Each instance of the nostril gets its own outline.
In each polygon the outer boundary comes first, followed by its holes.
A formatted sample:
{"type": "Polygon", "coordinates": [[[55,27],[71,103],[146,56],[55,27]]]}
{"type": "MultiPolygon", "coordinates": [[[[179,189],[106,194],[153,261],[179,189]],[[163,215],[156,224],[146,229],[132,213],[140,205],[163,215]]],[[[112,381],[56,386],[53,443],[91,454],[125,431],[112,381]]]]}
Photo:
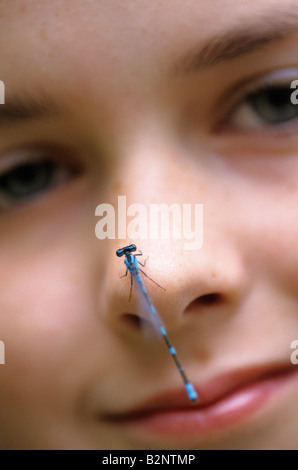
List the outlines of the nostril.
{"type": "Polygon", "coordinates": [[[205,305],[210,305],[217,304],[222,302],[223,298],[221,294],[213,293],[209,294],[207,294],[202,296],[197,299],[197,302],[202,304],[205,305]]]}
{"type": "Polygon", "coordinates": [[[124,322],[133,327],[137,329],[140,328],[141,324],[141,320],[139,316],[134,314],[127,313],[123,315],[123,318],[124,322]]]}
{"type": "Polygon", "coordinates": [[[153,327],[150,323],[150,321],[136,314],[129,313],[125,313],[124,315],[123,313],[123,320],[126,324],[131,326],[136,329],[148,329],[153,327]]]}
{"type": "Polygon", "coordinates": [[[208,294],[201,296],[195,300],[195,303],[198,304],[206,306],[211,306],[216,304],[216,305],[223,302],[223,297],[221,294],[215,293],[212,293],[208,294]]]}

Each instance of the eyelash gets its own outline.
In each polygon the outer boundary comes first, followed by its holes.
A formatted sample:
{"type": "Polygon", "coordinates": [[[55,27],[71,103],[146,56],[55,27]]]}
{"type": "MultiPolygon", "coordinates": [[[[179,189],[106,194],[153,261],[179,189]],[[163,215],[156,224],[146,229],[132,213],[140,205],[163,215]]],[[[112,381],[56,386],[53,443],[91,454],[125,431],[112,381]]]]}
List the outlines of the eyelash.
{"type": "Polygon", "coordinates": [[[29,155],[20,162],[10,166],[7,170],[0,173],[0,210],[10,208],[31,202],[37,198],[59,186],[69,180],[74,176],[75,170],[66,164],[60,163],[55,159],[47,155],[41,156],[38,158],[29,155]]]}
{"type": "MultiPolygon", "coordinates": [[[[230,129],[240,132],[275,130],[283,129],[295,126],[295,130],[297,134],[298,116],[298,105],[291,103],[291,96],[295,91],[291,86],[292,81],[298,78],[298,69],[289,69],[274,72],[242,88],[234,95],[233,102],[228,105],[228,111],[224,111],[224,115],[229,117],[221,121],[219,128],[230,129]],[[281,111],[277,108],[281,105],[283,110],[286,103],[286,112],[282,119],[266,119],[262,107],[267,105],[267,111],[272,112],[277,110],[277,114],[281,111]],[[243,124],[244,119],[251,121],[243,124]],[[281,101],[286,98],[285,103],[281,101]]],[[[46,152],[21,152],[21,158],[17,158],[15,164],[8,165],[8,169],[0,171],[0,209],[10,208],[30,202],[70,180],[77,172],[71,165],[60,162],[46,152]]]]}
{"type": "Polygon", "coordinates": [[[291,103],[291,96],[294,91],[291,87],[291,82],[298,77],[298,69],[295,75],[292,70],[291,76],[287,80],[281,76],[278,80],[278,75],[281,75],[281,71],[276,72],[271,74],[263,80],[258,80],[254,83],[246,88],[242,89],[233,100],[233,102],[228,108],[226,115],[229,119],[224,119],[225,123],[219,126],[242,132],[274,130],[275,132],[279,129],[284,129],[297,124],[298,118],[298,105],[291,103]],[[275,116],[271,115],[275,113],[275,116]]]}

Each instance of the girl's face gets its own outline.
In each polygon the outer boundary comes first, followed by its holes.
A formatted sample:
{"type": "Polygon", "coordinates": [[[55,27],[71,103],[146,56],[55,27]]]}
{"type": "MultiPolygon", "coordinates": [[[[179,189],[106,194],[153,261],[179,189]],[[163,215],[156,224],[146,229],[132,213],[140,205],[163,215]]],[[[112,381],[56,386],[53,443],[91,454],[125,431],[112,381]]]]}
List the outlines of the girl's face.
{"type": "Polygon", "coordinates": [[[142,0],[60,1],[3,1],[0,22],[0,78],[5,84],[5,105],[0,105],[0,313],[0,339],[4,342],[6,364],[0,366],[0,446],[4,449],[272,449],[297,449],[298,399],[298,367],[291,364],[291,343],[298,337],[298,220],[297,216],[298,180],[298,106],[291,103],[291,83],[298,78],[297,42],[298,36],[298,10],[296,1],[165,0],[148,2],[142,0]],[[135,244],[149,257],[145,272],[167,290],[162,290],[145,278],[146,286],[177,350],[185,369],[200,394],[201,403],[192,407],[184,397],[183,384],[163,343],[154,335],[144,335],[138,324],[138,305],[135,286],[129,303],[130,279],[120,279],[126,268],[114,252],[134,239],[98,240],[95,234],[97,204],[107,203],[116,208],[119,195],[125,196],[128,204],[204,204],[204,244],[200,250],[184,250],[184,240],[141,240],[135,244]]]}

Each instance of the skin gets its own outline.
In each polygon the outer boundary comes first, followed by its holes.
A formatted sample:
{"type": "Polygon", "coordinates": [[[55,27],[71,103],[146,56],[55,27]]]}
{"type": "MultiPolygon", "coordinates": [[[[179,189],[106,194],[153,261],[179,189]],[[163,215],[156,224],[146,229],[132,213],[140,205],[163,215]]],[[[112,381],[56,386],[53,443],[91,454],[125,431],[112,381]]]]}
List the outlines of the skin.
{"type": "MultiPolygon", "coordinates": [[[[0,338],[5,344],[6,364],[0,366],[0,445],[2,449],[153,449],[163,448],[232,449],[297,449],[298,383],[296,379],[274,403],[242,423],[187,442],[133,436],[102,418],[105,413],[125,411],[161,392],[181,386],[180,379],[166,351],[155,339],[146,339],[125,314],[138,315],[136,298],[128,303],[129,279],[118,279],[126,270],[114,251],[131,240],[98,240],[95,236],[95,206],[103,202],[117,206],[117,195],[127,195],[127,203],[204,203],[204,245],[199,251],[184,251],[183,240],[142,240],[137,246],[150,257],[145,271],[167,290],[163,291],[153,284],[147,288],[181,355],[186,370],[197,385],[229,371],[271,364],[290,365],[290,343],[297,338],[298,285],[297,220],[298,121],[276,126],[258,122],[248,127],[247,118],[230,109],[240,83],[248,83],[279,70],[296,69],[287,83],[298,78],[297,33],[292,30],[286,37],[245,55],[184,75],[172,76],[173,67],[186,52],[205,43],[206,38],[243,24],[261,24],[267,14],[279,19],[280,2],[271,0],[233,2],[226,0],[96,1],[3,1],[0,22],[0,47],[1,79],[6,85],[6,105],[12,100],[44,96],[58,105],[51,115],[6,123],[0,129],[0,175],[10,164],[16,151],[30,155],[29,149],[50,147],[50,154],[67,168],[79,167],[79,171],[50,191],[46,191],[23,204],[12,205],[0,211],[0,313],[0,338]],[[205,296],[215,294],[208,304],[205,296]]],[[[282,11],[298,13],[296,2],[282,1],[282,11]]]]}

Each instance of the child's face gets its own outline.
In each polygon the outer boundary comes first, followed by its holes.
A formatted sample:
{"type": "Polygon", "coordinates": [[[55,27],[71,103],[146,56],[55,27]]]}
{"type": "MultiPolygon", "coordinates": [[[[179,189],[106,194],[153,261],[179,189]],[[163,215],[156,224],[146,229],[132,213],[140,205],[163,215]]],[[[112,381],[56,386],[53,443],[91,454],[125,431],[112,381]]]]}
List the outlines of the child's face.
{"type": "Polygon", "coordinates": [[[297,448],[298,400],[297,368],[290,363],[291,342],[298,338],[298,226],[297,209],[298,187],[298,106],[290,105],[290,83],[298,77],[298,10],[296,1],[163,0],[17,1],[3,1],[0,22],[0,78],[6,85],[6,104],[0,106],[0,277],[0,338],[5,344],[6,364],[0,366],[0,448],[123,449],[169,448],[254,449],[297,448]],[[144,336],[133,319],[139,314],[135,288],[128,303],[130,281],[119,277],[126,272],[122,260],[115,257],[115,250],[132,240],[99,241],[95,235],[95,207],[102,202],[117,206],[118,194],[127,196],[127,203],[204,204],[204,244],[201,250],[185,251],[183,240],[144,240],[135,243],[149,259],[145,270],[166,292],[149,282],[145,283],[179,353],[185,369],[201,395],[202,409],[181,402],[182,382],[164,344],[153,336],[144,336]],[[140,411],[139,418],[132,419],[133,411],[140,411]]]}

